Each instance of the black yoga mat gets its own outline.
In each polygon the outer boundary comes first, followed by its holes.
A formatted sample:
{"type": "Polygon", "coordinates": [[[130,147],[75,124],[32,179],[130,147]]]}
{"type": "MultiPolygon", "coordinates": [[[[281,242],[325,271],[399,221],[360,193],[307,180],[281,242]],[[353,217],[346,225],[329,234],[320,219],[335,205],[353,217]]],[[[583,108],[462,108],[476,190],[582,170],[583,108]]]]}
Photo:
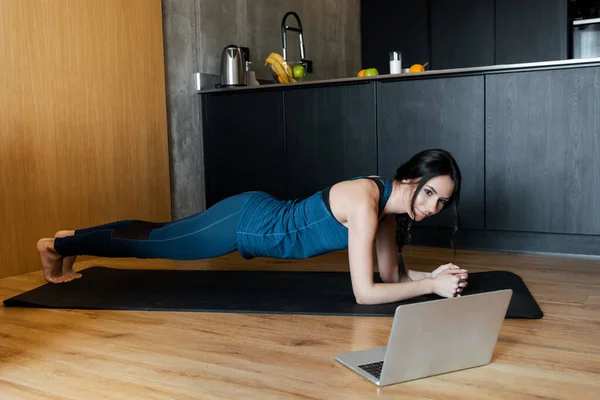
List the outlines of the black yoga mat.
{"type": "MultiPolygon", "coordinates": [[[[400,302],[378,305],[356,305],[352,290],[349,272],[232,271],[139,270],[119,269],[96,266],[82,271],[83,278],[64,284],[47,284],[3,301],[6,307],[62,308],[75,309],[181,311],[208,312],[263,313],[380,316],[393,316],[397,305],[439,299],[438,295],[426,295],[400,302]]],[[[513,295],[505,317],[511,318],[541,318],[543,313],[520,277],[512,272],[500,271],[469,273],[469,284],[463,295],[506,289],[513,289],[513,295]]]]}

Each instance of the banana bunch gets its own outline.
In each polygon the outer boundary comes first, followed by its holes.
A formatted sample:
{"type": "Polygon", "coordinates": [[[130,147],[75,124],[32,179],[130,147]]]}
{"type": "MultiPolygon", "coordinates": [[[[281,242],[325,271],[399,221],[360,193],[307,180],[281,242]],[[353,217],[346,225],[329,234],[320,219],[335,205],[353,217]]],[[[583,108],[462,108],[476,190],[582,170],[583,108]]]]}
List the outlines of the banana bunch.
{"type": "Polygon", "coordinates": [[[279,83],[285,83],[296,82],[296,79],[294,79],[291,67],[289,66],[280,54],[276,53],[271,53],[267,58],[265,62],[265,66],[269,65],[277,79],[279,83]]]}

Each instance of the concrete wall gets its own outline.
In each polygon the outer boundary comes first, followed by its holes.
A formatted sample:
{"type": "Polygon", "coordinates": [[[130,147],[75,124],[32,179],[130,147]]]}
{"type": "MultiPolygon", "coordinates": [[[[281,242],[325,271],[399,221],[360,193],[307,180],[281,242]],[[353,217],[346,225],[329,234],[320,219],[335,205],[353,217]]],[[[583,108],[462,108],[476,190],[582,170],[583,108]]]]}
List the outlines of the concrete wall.
{"type": "MultiPolygon", "coordinates": [[[[250,59],[258,78],[271,79],[270,70],[264,66],[264,61],[271,52],[282,54],[281,23],[283,16],[289,11],[296,11],[302,22],[306,57],[314,62],[314,73],[306,79],[324,79],[354,76],[360,68],[360,0],[199,0],[200,6],[199,20],[200,44],[200,72],[219,75],[221,50],[227,45],[234,44],[250,48],[250,59]]],[[[288,32],[288,60],[296,60],[300,59],[298,36],[295,32],[288,32]]],[[[288,26],[297,26],[294,18],[290,16],[287,21],[288,26]]]]}
{"type": "Polygon", "coordinates": [[[194,81],[194,74],[199,71],[196,20],[196,15],[198,8],[198,0],[162,0],[163,10],[163,38],[165,50],[165,65],[167,96],[167,106],[170,154],[172,217],[176,220],[205,209],[204,184],[204,167],[201,125],[200,105],[194,81]]]}
{"type": "MultiPolygon", "coordinates": [[[[354,76],[360,68],[360,0],[162,0],[167,82],[167,94],[171,163],[173,218],[179,219],[205,209],[204,190],[204,179],[201,114],[193,76],[195,72],[202,72],[202,88],[212,88],[219,80],[221,51],[226,45],[233,44],[250,48],[250,58],[258,78],[270,79],[270,72],[264,65],[264,61],[270,52],[282,53],[281,32],[281,20],[287,11],[295,11],[299,16],[303,25],[306,58],[313,61],[314,73],[308,76],[306,80],[314,80],[354,76]]],[[[288,59],[299,58],[298,35],[288,32],[288,59]]],[[[295,20],[290,16],[287,24],[295,27],[295,20]]]]}

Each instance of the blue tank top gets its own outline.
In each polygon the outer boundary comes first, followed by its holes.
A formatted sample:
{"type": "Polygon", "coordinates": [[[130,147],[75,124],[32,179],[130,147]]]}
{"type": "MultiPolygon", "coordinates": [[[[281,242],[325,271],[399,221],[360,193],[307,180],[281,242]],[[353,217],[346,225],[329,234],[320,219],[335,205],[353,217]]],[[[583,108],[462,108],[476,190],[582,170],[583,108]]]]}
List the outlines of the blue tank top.
{"type": "MultiPolygon", "coordinates": [[[[252,192],[246,203],[241,210],[238,224],[237,237],[238,250],[243,258],[248,259],[255,257],[267,257],[287,259],[303,259],[347,248],[348,244],[348,229],[333,216],[328,205],[328,195],[330,187],[302,200],[280,200],[264,192],[252,192]]],[[[383,178],[370,178],[361,176],[352,179],[366,178],[374,180],[380,188],[379,214],[380,216],[392,192],[392,182],[383,178]]]]}

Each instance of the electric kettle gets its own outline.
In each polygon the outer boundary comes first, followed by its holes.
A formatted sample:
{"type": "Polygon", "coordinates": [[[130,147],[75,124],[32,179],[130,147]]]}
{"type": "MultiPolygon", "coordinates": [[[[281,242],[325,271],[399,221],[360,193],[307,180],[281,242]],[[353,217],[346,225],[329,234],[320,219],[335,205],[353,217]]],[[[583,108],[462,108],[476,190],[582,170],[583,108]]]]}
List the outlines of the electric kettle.
{"type": "Polygon", "coordinates": [[[244,49],[235,45],[229,45],[223,49],[221,57],[221,73],[220,71],[221,83],[217,87],[240,86],[247,86],[247,76],[246,61],[248,61],[244,56],[243,51],[244,49]]]}

